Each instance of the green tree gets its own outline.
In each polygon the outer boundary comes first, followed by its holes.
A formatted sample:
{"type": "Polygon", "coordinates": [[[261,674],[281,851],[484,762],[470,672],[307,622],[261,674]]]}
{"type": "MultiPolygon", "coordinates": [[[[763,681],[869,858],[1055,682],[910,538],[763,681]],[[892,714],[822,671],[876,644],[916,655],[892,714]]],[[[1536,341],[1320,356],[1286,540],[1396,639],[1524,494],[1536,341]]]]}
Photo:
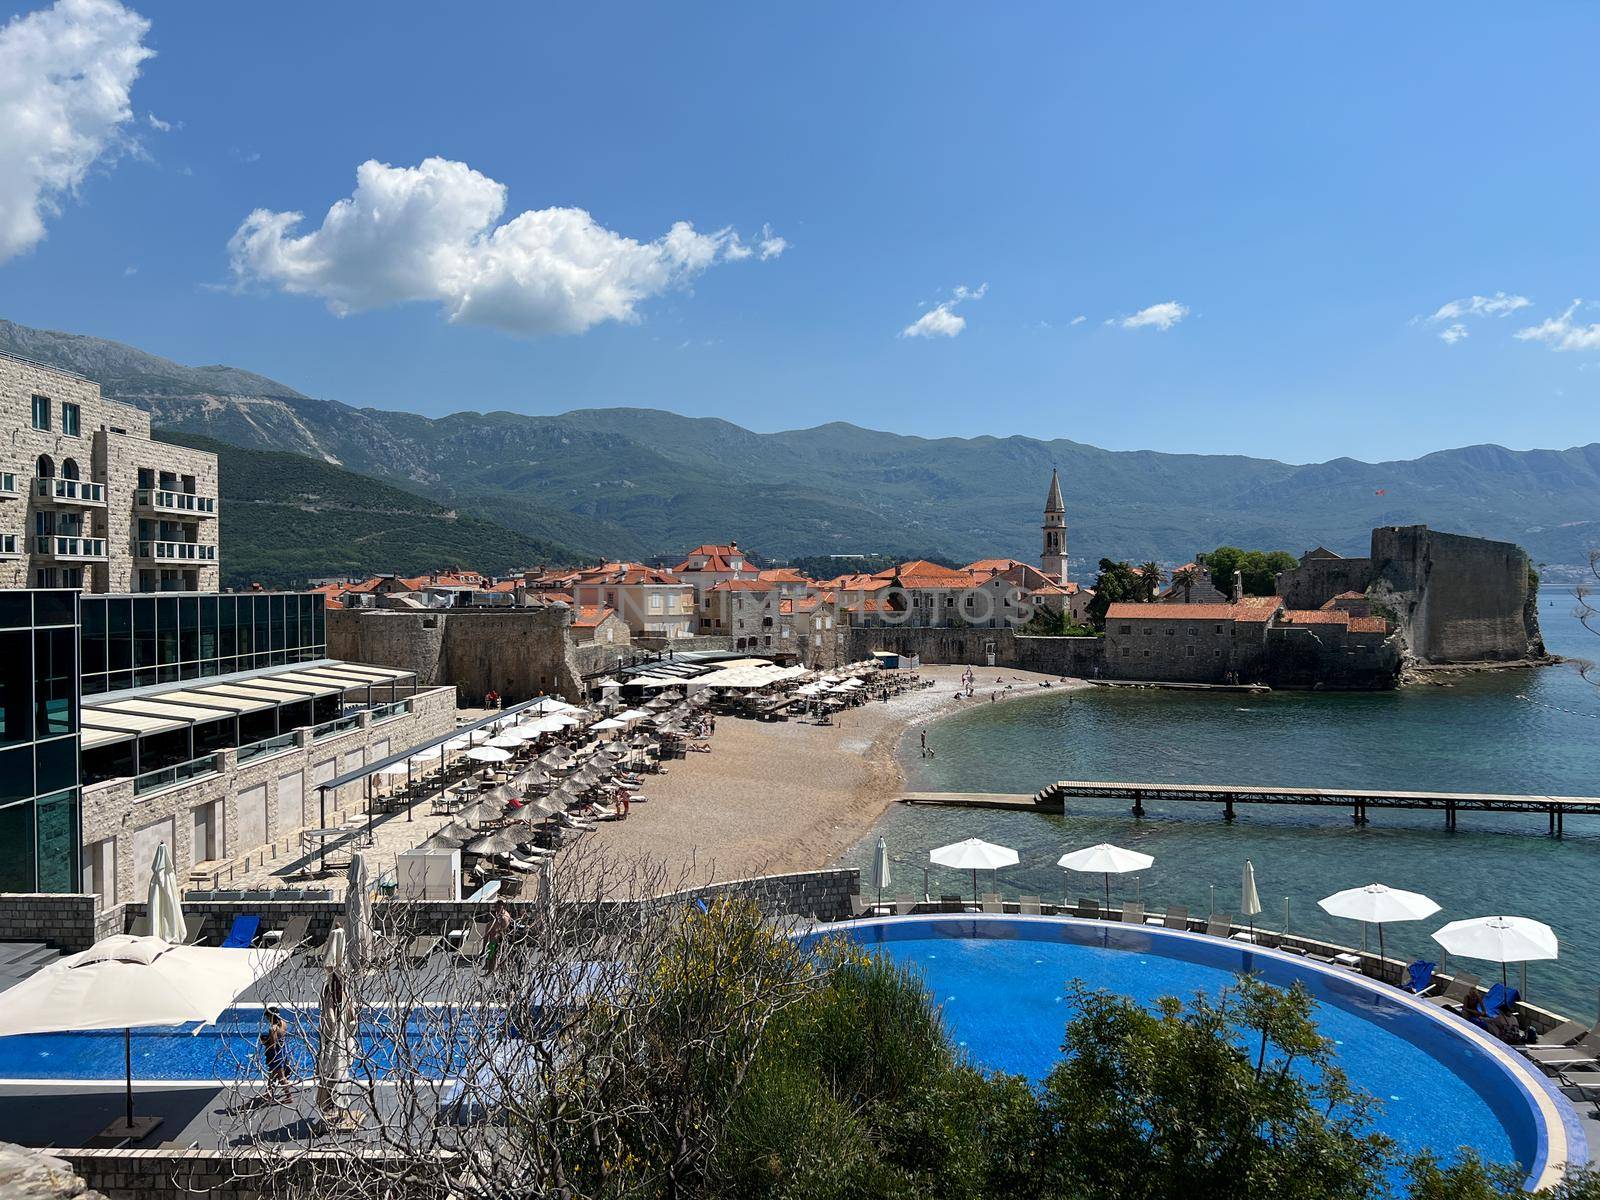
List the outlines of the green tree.
{"type": "Polygon", "coordinates": [[[1046,1130],[1038,1151],[1041,1174],[1039,1193],[1094,1200],[1207,1200],[1243,1196],[1263,1200],[1354,1200],[1385,1193],[1385,1173],[1394,1161],[1393,1144],[1370,1128],[1371,1101],[1348,1086],[1329,1041],[1318,1034],[1311,1018],[1313,1001],[1301,986],[1283,992],[1246,976],[1214,1001],[1200,994],[1186,1007],[1168,997],[1153,1012],[1135,1001],[1074,985],[1073,1000],[1079,1015],[1068,1025],[1063,1058],[1046,1080],[1042,1102],[1046,1130]]]}
{"type": "Polygon", "coordinates": [[[1275,594],[1275,575],[1296,566],[1299,561],[1292,555],[1282,550],[1266,552],[1223,545],[1197,558],[1210,572],[1213,585],[1226,595],[1230,592],[1234,570],[1241,572],[1244,595],[1269,596],[1275,594]]]}
{"type": "Polygon", "coordinates": [[[1086,614],[1097,627],[1103,627],[1106,612],[1110,604],[1120,602],[1146,602],[1150,596],[1134,567],[1126,561],[1101,559],[1099,563],[1099,575],[1094,586],[1095,594],[1086,614]]]}
{"type": "Polygon", "coordinates": [[[1159,564],[1154,561],[1147,561],[1138,568],[1137,573],[1140,584],[1144,590],[1146,600],[1153,600],[1159,595],[1162,579],[1162,572],[1159,564]]]}

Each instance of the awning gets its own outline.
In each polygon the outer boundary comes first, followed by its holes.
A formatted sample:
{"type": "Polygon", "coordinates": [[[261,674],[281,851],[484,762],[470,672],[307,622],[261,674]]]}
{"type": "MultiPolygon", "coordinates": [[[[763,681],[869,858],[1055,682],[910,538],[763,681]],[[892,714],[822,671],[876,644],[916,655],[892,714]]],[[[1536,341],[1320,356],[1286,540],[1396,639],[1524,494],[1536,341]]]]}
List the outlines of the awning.
{"type": "Polygon", "coordinates": [[[308,694],[319,695],[332,694],[344,690],[345,685],[309,673],[296,671],[270,675],[248,681],[249,685],[260,684],[285,689],[311,689],[308,694]]]}
{"type": "Polygon", "coordinates": [[[86,707],[82,711],[80,722],[85,729],[91,728],[116,731],[136,736],[187,728],[193,722],[155,716],[86,707]]]}
{"type": "Polygon", "coordinates": [[[220,689],[200,688],[161,694],[160,698],[167,702],[189,702],[227,709],[240,714],[260,711],[274,707],[274,701],[259,697],[246,698],[228,694],[220,689]]]}
{"type": "Polygon", "coordinates": [[[207,715],[196,710],[177,705],[165,705],[152,700],[127,698],[102,702],[94,707],[97,713],[118,713],[169,718],[176,720],[185,725],[203,722],[210,719],[224,719],[229,714],[219,713],[207,715]]]}
{"type": "Polygon", "coordinates": [[[138,736],[132,732],[84,727],[80,734],[80,749],[84,751],[119,742],[129,741],[138,736]]]}
{"type": "Polygon", "coordinates": [[[401,679],[414,677],[414,672],[382,667],[339,662],[320,665],[300,673],[307,674],[315,674],[326,677],[347,677],[358,683],[383,683],[401,679]]]}

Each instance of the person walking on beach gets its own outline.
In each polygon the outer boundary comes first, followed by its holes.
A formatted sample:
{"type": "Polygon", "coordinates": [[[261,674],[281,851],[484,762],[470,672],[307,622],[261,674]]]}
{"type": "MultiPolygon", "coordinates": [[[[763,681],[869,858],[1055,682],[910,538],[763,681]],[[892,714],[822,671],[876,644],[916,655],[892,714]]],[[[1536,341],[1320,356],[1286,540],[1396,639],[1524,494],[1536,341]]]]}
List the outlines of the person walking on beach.
{"type": "Polygon", "coordinates": [[[266,1074],[266,1087],[265,1098],[269,1103],[276,1099],[276,1087],[282,1084],[283,1098],[280,1102],[286,1105],[293,1101],[288,1052],[288,1027],[277,1006],[266,1007],[264,1014],[267,1024],[260,1037],[266,1074]]]}

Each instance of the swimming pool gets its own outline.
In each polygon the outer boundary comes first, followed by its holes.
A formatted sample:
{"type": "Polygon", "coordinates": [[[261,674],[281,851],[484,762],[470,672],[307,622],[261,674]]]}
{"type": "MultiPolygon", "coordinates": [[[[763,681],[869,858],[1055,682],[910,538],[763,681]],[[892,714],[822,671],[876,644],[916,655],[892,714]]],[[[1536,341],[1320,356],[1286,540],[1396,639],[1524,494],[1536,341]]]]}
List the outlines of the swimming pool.
{"type": "MultiPolygon", "coordinates": [[[[133,1079],[147,1082],[200,1081],[224,1083],[264,1078],[259,1039],[264,1027],[261,1005],[241,1005],[224,1010],[216,1023],[202,1027],[187,1025],[133,1030],[131,1040],[133,1079]]],[[[437,1078],[459,1073],[463,1060],[472,1058],[472,1041],[465,1028],[470,1018],[461,1013],[448,1017],[442,1010],[418,1009],[411,1014],[402,1040],[392,1020],[381,1010],[366,1014],[358,1032],[361,1049],[355,1059],[373,1078],[385,1078],[396,1069],[396,1048],[403,1041],[407,1048],[402,1068],[414,1077],[437,1078]]],[[[0,1036],[0,1081],[121,1081],[124,1077],[124,1036],[122,1030],[0,1036]]],[[[313,1075],[320,1015],[316,1006],[293,1008],[282,1009],[290,1030],[288,1040],[291,1070],[304,1079],[313,1075]]]]}
{"type": "Polygon", "coordinates": [[[1072,919],[944,915],[862,921],[838,927],[864,945],[920,971],[955,1040],[981,1065],[1041,1080],[1058,1058],[1071,1007],[1065,986],[1070,979],[1149,1003],[1161,996],[1215,995],[1242,973],[1251,973],[1276,986],[1303,982],[1316,1001],[1315,1019],[1323,1035],[1335,1040],[1339,1063],[1354,1084],[1382,1102],[1376,1125],[1409,1153],[1429,1149],[1449,1159],[1464,1145],[1493,1161],[1522,1163],[1532,1182],[1588,1156],[1576,1115],[1563,1097],[1511,1050],[1481,1036],[1466,1023],[1388,987],[1292,956],[1197,934],[1072,919]]]}

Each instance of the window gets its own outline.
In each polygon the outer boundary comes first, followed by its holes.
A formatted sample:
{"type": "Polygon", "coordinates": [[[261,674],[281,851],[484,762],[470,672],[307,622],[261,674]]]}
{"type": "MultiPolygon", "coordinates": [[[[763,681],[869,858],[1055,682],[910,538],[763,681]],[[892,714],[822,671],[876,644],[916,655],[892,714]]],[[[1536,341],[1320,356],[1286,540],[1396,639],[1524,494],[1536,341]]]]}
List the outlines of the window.
{"type": "Polygon", "coordinates": [[[1186,657],[1195,657],[1195,647],[1191,645],[1186,647],[1186,657]]]}
{"type": "Polygon", "coordinates": [[[67,436],[80,437],[81,410],[78,404],[63,402],[61,409],[62,433],[67,436]]]}
{"type": "Polygon", "coordinates": [[[1133,628],[1128,624],[1121,624],[1118,629],[1119,634],[1126,635],[1131,634],[1133,628]]]}
{"type": "Polygon", "coordinates": [[[46,396],[35,394],[32,398],[32,427],[36,430],[49,430],[51,426],[51,400],[46,396]]]}

